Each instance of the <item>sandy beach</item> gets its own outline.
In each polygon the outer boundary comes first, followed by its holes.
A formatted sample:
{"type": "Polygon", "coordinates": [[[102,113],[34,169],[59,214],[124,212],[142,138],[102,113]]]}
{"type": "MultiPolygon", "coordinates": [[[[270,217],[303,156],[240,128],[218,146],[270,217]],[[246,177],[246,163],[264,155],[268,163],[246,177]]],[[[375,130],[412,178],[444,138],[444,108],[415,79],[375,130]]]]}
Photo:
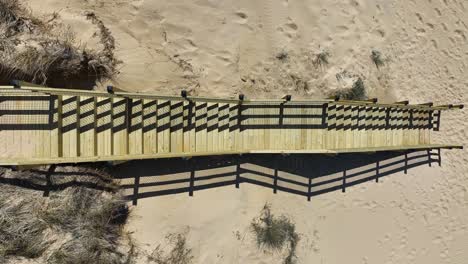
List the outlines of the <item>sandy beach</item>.
{"type": "MultiPolygon", "coordinates": [[[[85,19],[84,11],[92,11],[110,29],[117,45],[115,55],[122,62],[115,80],[101,83],[95,88],[102,90],[108,83],[127,91],[174,95],[185,89],[192,95],[219,97],[234,97],[243,92],[248,98],[279,98],[289,93],[294,98],[321,98],[338,89],[347,88],[359,77],[364,81],[369,97],[377,97],[384,102],[409,100],[413,103],[466,103],[468,99],[468,2],[461,0],[335,0],[223,1],[201,0],[192,1],[98,0],[29,0],[28,4],[35,14],[43,15],[57,12],[63,22],[71,27],[82,44],[90,48],[101,48],[95,34],[95,26],[85,19]],[[314,63],[317,54],[324,51],[330,54],[329,63],[323,66],[314,63]],[[385,59],[384,65],[377,68],[370,57],[373,51],[379,51],[385,59]]],[[[257,248],[249,228],[252,219],[257,216],[265,203],[270,203],[273,213],[286,215],[294,221],[301,238],[297,251],[298,263],[348,264],[401,263],[463,264],[468,260],[468,154],[466,150],[442,151],[442,168],[435,164],[415,167],[406,174],[399,172],[375,182],[367,182],[347,189],[345,193],[337,191],[313,197],[309,203],[305,197],[283,192],[273,193],[271,189],[243,183],[238,190],[232,185],[195,192],[192,198],[186,193],[139,199],[127,229],[133,232],[137,245],[149,252],[160,244],[164,245],[167,234],[185,231],[194,258],[192,263],[283,263],[279,253],[269,253],[257,248]]],[[[433,142],[468,144],[467,108],[444,113],[440,132],[434,132],[433,142]]]]}

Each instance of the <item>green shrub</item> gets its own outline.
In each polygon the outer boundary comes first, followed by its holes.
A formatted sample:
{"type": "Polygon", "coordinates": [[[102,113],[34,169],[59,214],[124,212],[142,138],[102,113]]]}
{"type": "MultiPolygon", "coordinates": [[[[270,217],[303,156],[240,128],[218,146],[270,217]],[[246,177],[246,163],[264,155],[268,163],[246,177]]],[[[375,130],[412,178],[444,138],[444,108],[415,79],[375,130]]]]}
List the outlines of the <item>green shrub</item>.
{"type": "Polygon", "coordinates": [[[334,97],[336,96],[344,100],[365,100],[367,99],[366,90],[364,83],[364,81],[359,77],[353,84],[352,88],[348,89],[344,89],[336,91],[329,95],[334,97]]]}
{"type": "Polygon", "coordinates": [[[325,66],[329,64],[329,60],[330,54],[328,51],[324,50],[323,50],[316,54],[316,56],[314,62],[315,66],[318,67],[320,66],[321,67],[325,66]]]}
{"type": "Polygon", "coordinates": [[[372,50],[371,54],[371,58],[374,63],[378,69],[382,66],[384,66],[385,62],[385,61],[381,52],[377,50],[372,50]]]}
{"type": "Polygon", "coordinates": [[[287,52],[283,50],[284,51],[279,52],[276,56],[277,59],[283,62],[285,62],[289,57],[288,53],[287,52]]]}
{"type": "Polygon", "coordinates": [[[276,251],[281,251],[286,246],[288,246],[288,254],[283,262],[286,264],[294,263],[296,256],[296,248],[300,238],[295,229],[295,224],[290,219],[283,215],[278,217],[274,216],[271,212],[270,206],[267,203],[262,210],[260,216],[252,220],[251,229],[256,239],[257,246],[260,248],[264,248],[276,251]]]}
{"type": "Polygon", "coordinates": [[[147,256],[148,262],[153,262],[157,264],[187,264],[192,263],[193,257],[192,253],[192,249],[187,247],[186,234],[184,233],[172,233],[165,237],[166,239],[172,247],[166,254],[162,248],[160,244],[155,248],[151,254],[147,256]]]}

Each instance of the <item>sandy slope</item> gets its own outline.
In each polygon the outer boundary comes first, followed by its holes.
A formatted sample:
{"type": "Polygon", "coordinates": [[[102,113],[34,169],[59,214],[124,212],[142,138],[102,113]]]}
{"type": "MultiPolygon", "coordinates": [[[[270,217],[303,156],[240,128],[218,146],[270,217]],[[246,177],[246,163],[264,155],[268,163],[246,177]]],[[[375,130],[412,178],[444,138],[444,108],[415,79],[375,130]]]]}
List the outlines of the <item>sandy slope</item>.
{"type": "MultiPolygon", "coordinates": [[[[296,97],[318,97],[330,90],[348,86],[353,73],[363,77],[371,95],[390,100],[410,99],[415,102],[456,103],[468,101],[467,65],[468,61],[468,2],[461,0],[354,0],[304,1],[294,0],[222,1],[204,0],[138,1],[108,0],[30,0],[29,4],[35,10],[46,12],[58,11],[65,22],[71,24],[83,41],[93,47],[93,27],[82,16],[83,10],[94,10],[112,31],[118,45],[117,56],[122,60],[121,71],[114,84],[128,90],[157,92],[163,94],[178,94],[181,87],[187,87],[193,95],[234,96],[241,91],[252,97],[277,97],[290,92],[296,97]],[[323,48],[332,54],[329,66],[318,68],[311,63],[315,54],[323,48]],[[378,49],[391,60],[378,71],[369,58],[372,49],[378,49]],[[284,62],[274,58],[282,51],[287,52],[289,58],[284,62]]],[[[190,227],[189,242],[193,247],[196,263],[279,263],[278,257],[266,255],[256,249],[251,239],[238,240],[234,232],[247,233],[248,224],[266,202],[271,202],[274,210],[293,217],[303,238],[297,255],[302,263],[466,263],[468,256],[468,181],[467,150],[443,153],[443,168],[419,168],[406,175],[400,174],[385,178],[380,184],[369,183],[352,188],[346,194],[332,193],[321,196],[308,203],[304,198],[282,193],[273,196],[270,190],[245,185],[239,191],[231,187],[197,192],[194,198],[188,198],[186,194],[141,200],[131,227],[142,245],[160,243],[167,233],[190,227]]],[[[435,136],[439,142],[468,143],[467,109],[444,115],[441,132],[435,136]]]]}

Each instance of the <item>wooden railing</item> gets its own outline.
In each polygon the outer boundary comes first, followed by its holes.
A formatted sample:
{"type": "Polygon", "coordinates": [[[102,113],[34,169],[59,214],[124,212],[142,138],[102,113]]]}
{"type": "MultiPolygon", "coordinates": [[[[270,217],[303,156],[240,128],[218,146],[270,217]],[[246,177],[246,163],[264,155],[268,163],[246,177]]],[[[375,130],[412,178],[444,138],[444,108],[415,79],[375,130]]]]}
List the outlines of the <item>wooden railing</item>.
{"type": "Polygon", "coordinates": [[[435,106],[431,104],[409,105],[407,101],[390,104],[380,104],[373,100],[365,101],[342,101],[334,99],[294,101],[288,98],[277,100],[256,100],[222,99],[182,96],[162,96],[138,93],[84,91],[25,86],[20,88],[2,86],[0,90],[0,165],[23,165],[72,163],[106,161],[118,161],[172,157],[254,153],[316,153],[333,154],[347,152],[365,152],[418,149],[461,148],[458,144],[445,145],[431,143],[431,131],[439,129],[441,110],[464,108],[462,105],[451,105],[435,106]]]}

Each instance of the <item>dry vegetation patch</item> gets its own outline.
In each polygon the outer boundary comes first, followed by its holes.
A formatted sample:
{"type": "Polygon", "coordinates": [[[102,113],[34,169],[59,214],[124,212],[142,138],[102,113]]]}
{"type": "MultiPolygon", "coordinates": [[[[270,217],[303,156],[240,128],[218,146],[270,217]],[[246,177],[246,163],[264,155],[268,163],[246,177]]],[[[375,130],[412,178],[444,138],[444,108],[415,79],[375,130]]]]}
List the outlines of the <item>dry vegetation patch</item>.
{"type": "Polygon", "coordinates": [[[147,256],[148,263],[165,264],[190,264],[193,260],[192,249],[188,246],[186,238],[188,231],[184,231],[186,232],[172,233],[166,236],[167,243],[166,247],[169,246],[169,250],[161,245],[159,245],[155,248],[152,253],[147,256]]]}
{"type": "MultiPolygon", "coordinates": [[[[351,88],[337,90],[330,93],[329,96],[334,97],[336,97],[343,100],[364,100],[368,99],[367,93],[364,81],[361,76],[355,75],[346,76],[354,79],[351,88]]],[[[346,71],[340,74],[337,74],[337,79],[343,78],[342,75],[350,75],[346,71]]]]}
{"type": "Polygon", "coordinates": [[[42,263],[97,263],[108,264],[131,263],[134,258],[134,246],[127,238],[128,233],[123,229],[129,214],[129,209],[121,195],[108,180],[110,176],[104,171],[90,168],[70,167],[58,168],[58,172],[52,175],[50,188],[57,191],[50,192],[50,197],[43,197],[42,187],[47,181],[43,170],[37,170],[25,172],[15,172],[3,170],[0,175],[0,258],[4,261],[13,261],[23,258],[34,259],[42,263]]]}
{"type": "Polygon", "coordinates": [[[14,79],[24,80],[35,83],[54,87],[83,88],[91,88],[99,81],[112,78],[117,72],[117,66],[119,62],[114,56],[115,43],[111,33],[97,17],[88,13],[87,17],[97,26],[98,35],[104,48],[100,50],[93,50],[80,45],[71,29],[57,22],[58,13],[53,13],[51,19],[40,19],[36,17],[18,0],[0,0],[0,82],[4,83],[14,79]]]}
{"type": "Polygon", "coordinates": [[[286,249],[287,253],[283,263],[287,264],[291,264],[296,262],[296,249],[300,239],[299,235],[296,231],[294,222],[284,215],[276,216],[271,212],[270,205],[266,204],[262,210],[259,217],[254,219],[251,223],[251,229],[256,239],[257,247],[274,251],[281,251],[286,249]]]}

